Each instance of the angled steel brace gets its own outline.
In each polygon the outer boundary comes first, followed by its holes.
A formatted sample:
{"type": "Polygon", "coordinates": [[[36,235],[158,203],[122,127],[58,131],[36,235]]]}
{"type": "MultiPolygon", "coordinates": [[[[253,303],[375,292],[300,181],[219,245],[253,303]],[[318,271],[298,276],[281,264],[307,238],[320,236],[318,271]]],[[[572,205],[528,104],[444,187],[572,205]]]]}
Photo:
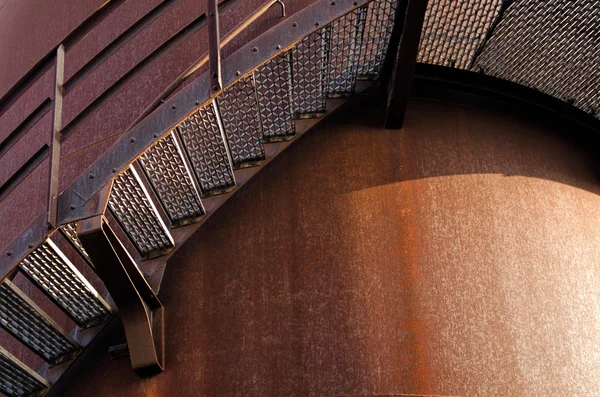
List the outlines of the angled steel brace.
{"type": "Polygon", "coordinates": [[[143,377],[153,376],[163,371],[164,349],[164,308],[156,295],[133,260],[124,247],[103,215],[97,215],[79,222],[77,230],[81,241],[92,260],[96,265],[97,270],[119,310],[124,327],[126,335],[132,367],[138,376],[143,377]]]}

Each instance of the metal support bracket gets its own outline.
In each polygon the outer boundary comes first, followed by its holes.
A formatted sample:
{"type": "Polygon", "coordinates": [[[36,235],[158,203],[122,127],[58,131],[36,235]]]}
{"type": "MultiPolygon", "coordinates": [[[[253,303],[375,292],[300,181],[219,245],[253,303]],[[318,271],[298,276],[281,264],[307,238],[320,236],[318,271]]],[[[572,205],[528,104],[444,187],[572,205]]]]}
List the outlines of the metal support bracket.
{"type": "MultiPolygon", "coordinates": [[[[428,1],[426,0],[408,0],[405,15],[401,15],[400,11],[396,17],[396,27],[402,27],[402,31],[393,63],[393,68],[391,71],[390,82],[387,97],[387,111],[385,123],[385,128],[392,129],[401,128],[403,124],[414,72],[419,46],[421,33],[428,1]]],[[[390,45],[390,51],[395,49],[390,45]]]]}
{"type": "Polygon", "coordinates": [[[119,310],[124,327],[132,366],[137,375],[141,377],[151,377],[163,371],[164,367],[164,309],[160,301],[129,254],[116,235],[103,215],[98,215],[78,222],[78,235],[84,247],[95,264],[97,270],[119,310]]]}

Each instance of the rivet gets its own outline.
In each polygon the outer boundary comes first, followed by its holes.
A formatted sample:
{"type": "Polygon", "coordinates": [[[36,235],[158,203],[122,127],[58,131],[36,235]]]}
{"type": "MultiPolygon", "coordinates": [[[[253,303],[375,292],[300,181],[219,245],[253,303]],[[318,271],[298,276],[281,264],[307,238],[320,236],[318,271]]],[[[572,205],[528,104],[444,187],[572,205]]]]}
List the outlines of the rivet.
{"type": "Polygon", "coordinates": [[[213,78],[217,78],[218,75],[215,71],[212,75],[213,78]]]}
{"type": "Polygon", "coordinates": [[[130,141],[132,143],[136,142],[135,141],[135,138],[131,138],[130,141]]]}
{"type": "Polygon", "coordinates": [[[315,26],[319,26],[321,24],[319,22],[315,22],[315,26]]]}
{"type": "Polygon", "coordinates": [[[89,174],[89,179],[93,179],[94,178],[94,174],[89,174]]]}
{"type": "Polygon", "coordinates": [[[240,71],[236,71],[236,76],[240,76],[241,74],[241,72],[240,71]]]}
{"type": "Polygon", "coordinates": [[[30,249],[33,248],[33,244],[28,244],[28,248],[30,249]]]}
{"type": "Polygon", "coordinates": [[[200,101],[195,101],[195,105],[197,106],[200,105],[200,101]]]}
{"type": "Polygon", "coordinates": [[[12,252],[8,251],[6,252],[6,256],[11,256],[12,254],[12,252]]]}
{"type": "Polygon", "coordinates": [[[353,3],[355,7],[356,6],[358,5],[358,1],[356,1],[353,3]]]}
{"type": "Polygon", "coordinates": [[[213,89],[214,91],[218,91],[219,89],[220,88],[216,85],[212,87],[214,88],[213,89]]]}
{"type": "Polygon", "coordinates": [[[292,27],[297,27],[298,26],[297,22],[293,22],[292,27]]]}
{"type": "Polygon", "coordinates": [[[174,111],[176,109],[176,105],[172,105],[172,107],[171,107],[174,111]]]}
{"type": "Polygon", "coordinates": [[[71,210],[75,210],[75,206],[73,205],[71,205],[70,208],[71,210]]]}
{"type": "Polygon", "coordinates": [[[281,45],[277,45],[276,48],[278,50],[282,49],[281,48],[281,45]]]}
{"type": "Polygon", "coordinates": [[[112,172],[115,173],[117,172],[117,169],[116,168],[112,168],[112,172]]]}
{"type": "Polygon", "coordinates": [[[337,2],[333,1],[332,0],[331,5],[336,5],[336,3],[337,2]]]}
{"type": "Polygon", "coordinates": [[[253,52],[257,52],[258,50],[258,48],[257,47],[253,47],[252,50],[253,52]]]}
{"type": "Polygon", "coordinates": [[[154,133],[153,136],[154,138],[158,138],[158,134],[156,133],[154,133]]]}

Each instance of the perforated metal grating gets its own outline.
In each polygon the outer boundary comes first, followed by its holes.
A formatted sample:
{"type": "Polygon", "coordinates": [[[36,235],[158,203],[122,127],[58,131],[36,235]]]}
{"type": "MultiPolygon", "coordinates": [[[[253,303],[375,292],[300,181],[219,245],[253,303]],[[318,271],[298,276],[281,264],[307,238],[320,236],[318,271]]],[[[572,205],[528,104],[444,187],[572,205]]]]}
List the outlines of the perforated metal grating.
{"type": "Polygon", "coordinates": [[[357,71],[359,76],[374,78],[379,77],[387,51],[394,24],[394,20],[398,4],[398,0],[373,0],[368,6],[366,19],[357,71]]]}
{"type": "Polygon", "coordinates": [[[292,62],[291,51],[288,51],[270,60],[255,70],[254,75],[256,80],[258,96],[263,127],[263,137],[265,141],[275,141],[288,139],[295,135],[295,126],[293,121],[292,84],[292,62]]]}
{"type": "Polygon", "coordinates": [[[263,147],[261,143],[262,132],[262,128],[256,90],[253,76],[249,76],[243,78],[225,90],[218,100],[219,107],[223,120],[224,128],[228,141],[234,168],[239,168],[252,165],[265,159],[265,155],[263,147]]]}
{"type": "Polygon", "coordinates": [[[20,263],[19,267],[28,277],[33,282],[42,290],[74,320],[80,327],[86,327],[104,321],[110,313],[110,308],[91,285],[60,251],[51,240],[47,241],[31,253],[20,263]]]}
{"type": "Polygon", "coordinates": [[[157,213],[135,170],[131,167],[115,178],[108,202],[108,206],[138,250],[143,255],[148,255],[155,252],[160,252],[173,246],[173,241],[169,232],[157,213]]]}
{"type": "Polygon", "coordinates": [[[9,397],[20,397],[33,395],[36,393],[41,392],[48,388],[49,383],[39,376],[34,371],[27,367],[8,352],[0,347],[0,392],[9,397]]]}
{"type": "Polygon", "coordinates": [[[235,181],[230,156],[220,121],[212,103],[197,110],[177,127],[202,191],[203,195],[211,195],[229,191],[235,186],[235,181]]]}
{"type": "Polygon", "coordinates": [[[588,0],[553,1],[530,0],[513,2],[503,14],[502,18],[475,63],[474,70],[481,70],[486,74],[521,84],[556,97],[598,117],[600,112],[600,2],[588,0]]]}
{"type": "Polygon", "coordinates": [[[80,348],[58,328],[41,310],[13,285],[7,280],[0,285],[0,325],[12,334],[24,344],[50,364],[56,364],[75,355],[80,348]]]}
{"type": "Polygon", "coordinates": [[[421,38],[417,62],[468,69],[471,65],[478,49],[483,42],[494,22],[498,18],[502,5],[503,0],[430,0],[426,13],[421,38]]]}
{"type": "Polygon", "coordinates": [[[200,199],[200,195],[193,183],[191,175],[184,161],[182,152],[172,132],[160,141],[141,156],[140,162],[170,219],[174,223],[201,216],[205,213],[200,199]]]}
{"type": "Polygon", "coordinates": [[[87,261],[91,264],[91,259],[80,241],[76,230],[77,228],[77,223],[73,222],[62,226],[61,229],[66,237],[68,238],[71,243],[87,261]]]}
{"type": "Polygon", "coordinates": [[[328,97],[350,96],[354,91],[363,33],[365,25],[366,13],[366,7],[356,9],[335,21],[326,28],[330,30],[331,42],[328,60],[328,97]]]}
{"type": "Polygon", "coordinates": [[[330,30],[326,28],[313,33],[302,40],[293,50],[294,106],[296,117],[304,115],[317,114],[317,115],[325,112],[327,93],[327,57],[329,50],[329,39],[330,30]]]}

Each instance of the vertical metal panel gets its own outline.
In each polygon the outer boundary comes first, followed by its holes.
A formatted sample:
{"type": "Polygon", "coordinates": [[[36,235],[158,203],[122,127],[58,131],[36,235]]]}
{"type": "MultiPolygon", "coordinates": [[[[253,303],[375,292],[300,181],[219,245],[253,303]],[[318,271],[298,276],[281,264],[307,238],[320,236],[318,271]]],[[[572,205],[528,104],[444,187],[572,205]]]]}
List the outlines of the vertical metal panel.
{"type": "Polygon", "coordinates": [[[192,180],[192,176],[183,157],[183,153],[173,133],[171,133],[142,155],[140,159],[141,164],[169,217],[174,224],[204,215],[204,209],[200,199],[200,195],[192,180]]]}
{"type": "Polygon", "coordinates": [[[380,76],[394,25],[394,19],[399,1],[407,1],[405,0],[373,0],[368,6],[365,27],[363,35],[357,71],[359,77],[366,78],[376,78],[380,76]]]}
{"type": "Polygon", "coordinates": [[[254,77],[251,75],[243,78],[233,85],[226,89],[218,99],[219,110],[223,120],[223,124],[229,145],[234,168],[240,168],[246,166],[251,166],[265,159],[265,155],[263,147],[261,143],[262,131],[262,126],[258,103],[254,77]]]}
{"type": "Polygon", "coordinates": [[[330,29],[325,28],[311,34],[303,39],[293,50],[294,108],[295,117],[318,116],[324,112],[327,98],[327,69],[330,40],[330,29]]]}
{"type": "Polygon", "coordinates": [[[261,112],[261,117],[263,125],[263,139],[266,141],[277,141],[290,139],[295,133],[295,126],[293,122],[293,111],[292,62],[291,51],[287,51],[273,58],[255,70],[254,75],[256,80],[258,96],[261,112]]]}
{"type": "Polygon", "coordinates": [[[356,80],[363,32],[365,26],[366,12],[366,8],[362,7],[352,11],[341,18],[335,21],[329,26],[331,38],[330,51],[328,61],[329,66],[328,73],[328,94],[330,98],[341,97],[348,97],[353,93],[356,80]]]}
{"type": "Polygon", "coordinates": [[[181,137],[199,183],[203,194],[207,196],[227,192],[235,186],[235,182],[229,150],[220,120],[213,102],[198,109],[180,124],[177,129],[181,137]]]}
{"type": "Polygon", "coordinates": [[[131,167],[115,178],[108,202],[108,206],[122,226],[140,253],[144,256],[170,249],[174,245],[173,240],[166,226],[158,214],[135,170],[131,167]]]}

